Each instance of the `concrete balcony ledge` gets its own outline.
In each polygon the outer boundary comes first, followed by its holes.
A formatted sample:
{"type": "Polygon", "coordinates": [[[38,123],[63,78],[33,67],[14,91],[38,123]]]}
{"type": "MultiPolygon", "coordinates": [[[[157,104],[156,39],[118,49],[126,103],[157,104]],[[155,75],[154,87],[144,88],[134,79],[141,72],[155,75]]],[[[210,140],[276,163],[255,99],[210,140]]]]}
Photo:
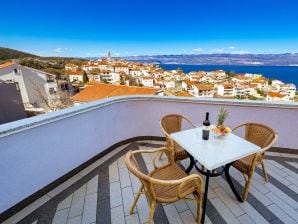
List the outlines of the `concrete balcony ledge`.
{"type": "Polygon", "coordinates": [[[87,103],[77,106],[57,111],[37,116],[8,123],[0,125],[0,137],[16,133],[17,132],[26,130],[34,127],[63,119],[69,117],[73,116],[96,109],[107,106],[111,104],[119,103],[125,101],[158,101],[169,102],[186,103],[197,104],[220,105],[224,106],[227,105],[234,106],[257,107],[265,108],[296,109],[298,114],[298,103],[290,102],[274,102],[264,101],[242,100],[228,100],[224,99],[204,98],[177,97],[163,96],[153,96],[135,95],[133,96],[126,96],[114,97],[101,100],[89,103],[87,103]]]}

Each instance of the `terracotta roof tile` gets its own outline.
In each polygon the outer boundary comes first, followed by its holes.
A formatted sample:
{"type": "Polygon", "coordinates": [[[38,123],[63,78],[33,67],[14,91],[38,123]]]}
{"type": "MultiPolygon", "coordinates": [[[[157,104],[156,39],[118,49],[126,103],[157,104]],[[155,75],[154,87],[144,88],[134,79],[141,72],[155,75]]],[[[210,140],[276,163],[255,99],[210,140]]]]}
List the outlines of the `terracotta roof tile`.
{"type": "Polygon", "coordinates": [[[176,96],[181,97],[192,97],[194,96],[185,91],[182,91],[177,94],[176,95],[176,96]]]}
{"type": "Polygon", "coordinates": [[[194,81],[186,81],[184,82],[188,85],[195,85],[197,83],[194,81]]]}
{"type": "Polygon", "coordinates": [[[199,85],[196,85],[198,89],[204,91],[208,90],[212,90],[213,86],[211,85],[197,84],[199,85]]]}
{"type": "Polygon", "coordinates": [[[254,79],[253,78],[252,83],[258,83],[262,84],[265,83],[265,79],[263,78],[257,78],[259,79],[254,79]]]}
{"type": "Polygon", "coordinates": [[[2,64],[0,64],[0,68],[5,68],[13,65],[16,63],[10,62],[6,62],[2,64]]]}
{"type": "Polygon", "coordinates": [[[227,83],[228,84],[224,84],[224,88],[231,89],[229,88],[233,88],[233,84],[227,83]]]}
{"type": "Polygon", "coordinates": [[[143,77],[143,80],[153,80],[155,78],[151,77],[143,77]]]}
{"type": "Polygon", "coordinates": [[[268,94],[267,95],[271,97],[273,97],[282,98],[286,96],[286,95],[278,93],[279,92],[268,92],[268,94]]]}
{"type": "Polygon", "coordinates": [[[259,85],[255,84],[249,84],[249,87],[251,88],[255,88],[259,85]]]}
{"type": "Polygon", "coordinates": [[[102,83],[87,87],[79,93],[75,95],[71,98],[73,101],[84,102],[89,102],[107,98],[111,97],[127,95],[154,95],[158,89],[154,88],[137,87],[131,86],[118,85],[104,84],[100,84],[102,83]]]}
{"type": "Polygon", "coordinates": [[[250,78],[248,77],[247,77],[243,74],[239,74],[234,77],[240,80],[247,80],[250,78]]]}

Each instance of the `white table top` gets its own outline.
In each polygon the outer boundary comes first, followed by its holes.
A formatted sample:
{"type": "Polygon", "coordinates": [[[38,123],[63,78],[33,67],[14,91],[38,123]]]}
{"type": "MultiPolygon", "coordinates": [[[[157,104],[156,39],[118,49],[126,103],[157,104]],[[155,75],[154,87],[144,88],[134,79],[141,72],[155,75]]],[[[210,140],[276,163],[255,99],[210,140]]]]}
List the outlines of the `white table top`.
{"type": "Polygon", "coordinates": [[[244,139],[237,136],[230,132],[227,136],[216,137],[210,130],[209,140],[202,140],[202,127],[198,127],[200,128],[191,129],[171,134],[170,137],[177,143],[181,146],[207,169],[212,170],[229,163],[257,152],[260,150],[260,147],[254,144],[249,142],[244,139]]]}

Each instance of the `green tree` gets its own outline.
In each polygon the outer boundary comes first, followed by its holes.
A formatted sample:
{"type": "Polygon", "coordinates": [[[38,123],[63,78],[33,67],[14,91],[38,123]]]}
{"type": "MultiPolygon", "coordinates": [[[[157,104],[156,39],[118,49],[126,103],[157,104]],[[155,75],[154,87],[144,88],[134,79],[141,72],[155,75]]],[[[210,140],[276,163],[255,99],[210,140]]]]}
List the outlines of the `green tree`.
{"type": "Polygon", "coordinates": [[[265,96],[265,94],[263,90],[257,88],[256,90],[259,95],[261,96],[265,96]]]}
{"type": "Polygon", "coordinates": [[[232,78],[233,77],[236,75],[235,71],[230,70],[232,71],[227,71],[226,74],[227,76],[232,78]]]}
{"type": "Polygon", "coordinates": [[[254,96],[248,96],[248,99],[251,100],[258,100],[258,98],[254,96]]]}
{"type": "Polygon", "coordinates": [[[120,85],[125,85],[125,76],[121,75],[120,78],[120,85]]]}

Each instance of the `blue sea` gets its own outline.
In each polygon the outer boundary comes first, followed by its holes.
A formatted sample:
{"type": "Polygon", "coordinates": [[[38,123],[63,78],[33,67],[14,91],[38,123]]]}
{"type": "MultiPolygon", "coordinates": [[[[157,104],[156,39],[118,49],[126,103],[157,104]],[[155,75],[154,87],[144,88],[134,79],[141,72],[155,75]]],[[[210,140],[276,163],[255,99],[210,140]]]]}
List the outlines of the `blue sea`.
{"type": "Polygon", "coordinates": [[[175,64],[160,64],[160,67],[166,70],[171,70],[179,68],[185,73],[187,73],[191,71],[201,71],[199,70],[207,71],[211,71],[221,69],[225,71],[233,71],[236,73],[245,73],[262,74],[264,77],[273,79],[277,79],[282,81],[285,83],[294,83],[298,88],[298,66],[253,66],[231,65],[197,65],[175,64]]]}

